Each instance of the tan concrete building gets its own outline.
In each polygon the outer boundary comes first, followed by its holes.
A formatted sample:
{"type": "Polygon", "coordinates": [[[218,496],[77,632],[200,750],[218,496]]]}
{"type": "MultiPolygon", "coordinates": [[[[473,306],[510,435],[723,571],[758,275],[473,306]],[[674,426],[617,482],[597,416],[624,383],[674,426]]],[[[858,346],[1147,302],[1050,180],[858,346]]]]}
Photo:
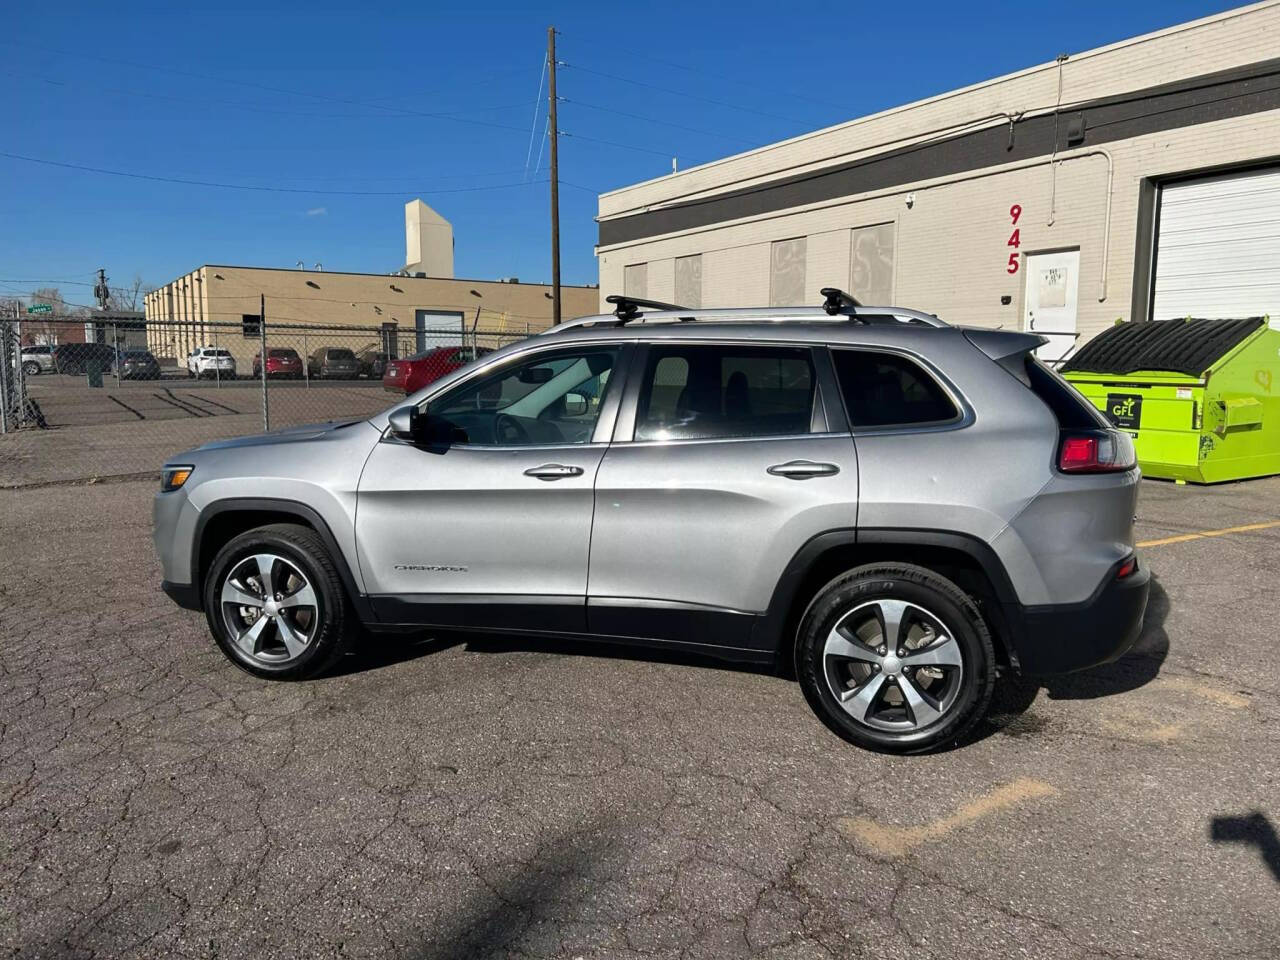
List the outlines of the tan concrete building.
{"type": "MultiPolygon", "coordinates": [[[[157,357],[175,359],[180,365],[191,350],[205,345],[230,349],[241,373],[249,371],[253,356],[259,352],[258,321],[264,297],[270,346],[288,346],[303,354],[327,344],[357,350],[380,348],[398,356],[445,343],[475,330],[490,345],[550,327],[553,313],[551,285],[453,278],[452,226],[429,207],[417,199],[406,205],[406,267],[396,273],[374,274],[205,264],[146,295],[147,345],[157,357]],[[323,331],[288,330],[290,325],[327,328],[323,331]]],[[[595,313],[599,294],[594,287],[561,286],[563,317],[595,313]]]]}
{"type": "Polygon", "coordinates": [[[1271,0],[1083,53],[602,195],[598,215],[600,297],[619,291],[700,307],[820,302],[820,287],[842,286],[866,303],[893,303],[934,312],[950,322],[1041,331],[1052,338],[1044,354],[1057,357],[1120,318],[1280,315],[1280,3],[1271,0]]]}
{"type": "MultiPolygon", "coordinates": [[[[521,335],[546,329],[552,322],[551,286],[540,284],[214,265],[204,265],[150,293],[145,300],[149,347],[158,357],[184,358],[193,347],[215,344],[231,349],[238,362],[247,364],[258,348],[256,323],[264,296],[269,330],[286,325],[318,325],[331,328],[331,341],[356,350],[390,336],[401,345],[400,354],[422,333],[434,341],[437,332],[477,329],[483,333],[521,335]],[[361,336],[358,328],[368,327],[368,336],[361,336]]],[[[562,287],[563,315],[569,317],[595,312],[599,292],[593,287],[562,287]]],[[[289,334],[293,348],[300,334],[289,334]]]]}

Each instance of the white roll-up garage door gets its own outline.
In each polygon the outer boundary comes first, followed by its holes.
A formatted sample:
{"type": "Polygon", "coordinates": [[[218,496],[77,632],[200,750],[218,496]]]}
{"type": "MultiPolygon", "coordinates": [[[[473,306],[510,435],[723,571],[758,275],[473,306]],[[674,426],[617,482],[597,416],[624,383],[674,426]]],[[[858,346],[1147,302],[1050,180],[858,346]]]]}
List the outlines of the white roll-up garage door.
{"type": "Polygon", "coordinates": [[[1156,244],[1152,318],[1157,320],[1184,317],[1241,317],[1265,315],[1280,319],[1280,166],[1169,184],[1161,187],[1156,244]]]}

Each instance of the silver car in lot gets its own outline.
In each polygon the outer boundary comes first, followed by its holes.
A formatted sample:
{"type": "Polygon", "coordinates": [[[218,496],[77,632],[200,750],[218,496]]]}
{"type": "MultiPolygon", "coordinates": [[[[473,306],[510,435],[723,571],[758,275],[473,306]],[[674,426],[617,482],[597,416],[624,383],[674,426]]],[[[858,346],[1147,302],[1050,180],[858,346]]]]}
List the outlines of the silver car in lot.
{"type": "Polygon", "coordinates": [[[1042,338],[1022,333],[958,328],[902,307],[864,307],[832,289],[822,307],[697,311],[620,297],[614,314],[580,318],[451,373],[379,416],[209,444],[170,459],[154,506],[155,538],[167,592],[181,604],[204,611],[214,638],[232,662],[261,678],[298,679],[318,675],[367,630],[438,629],[517,633],[665,647],[793,669],[814,712],[838,735],[870,749],[913,753],[956,741],[984,714],[998,668],[1043,675],[1085,668],[1122,655],[1140,632],[1150,576],[1135,552],[1132,530],[1139,478],[1131,442],[1033,355],[1042,338]]]}
{"type": "Polygon", "coordinates": [[[20,363],[24,376],[34,376],[42,374],[55,372],[53,357],[53,347],[48,345],[28,345],[22,347],[20,353],[20,363]]]}

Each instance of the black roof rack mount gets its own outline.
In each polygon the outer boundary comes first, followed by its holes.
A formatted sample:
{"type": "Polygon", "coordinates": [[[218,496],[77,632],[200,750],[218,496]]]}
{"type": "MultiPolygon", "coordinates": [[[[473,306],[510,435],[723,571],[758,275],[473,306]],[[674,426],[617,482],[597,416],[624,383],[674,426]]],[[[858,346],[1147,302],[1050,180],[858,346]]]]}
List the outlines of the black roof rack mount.
{"type": "Polygon", "coordinates": [[[827,314],[833,316],[837,315],[845,308],[856,308],[862,306],[853,296],[837,288],[829,287],[820,289],[820,294],[825,298],[822,306],[827,314]]]}
{"type": "Polygon", "coordinates": [[[639,315],[639,308],[645,308],[658,311],[677,311],[687,309],[681,306],[657,301],[621,295],[611,295],[606,297],[606,302],[615,306],[615,316],[624,323],[635,318],[639,315]]]}

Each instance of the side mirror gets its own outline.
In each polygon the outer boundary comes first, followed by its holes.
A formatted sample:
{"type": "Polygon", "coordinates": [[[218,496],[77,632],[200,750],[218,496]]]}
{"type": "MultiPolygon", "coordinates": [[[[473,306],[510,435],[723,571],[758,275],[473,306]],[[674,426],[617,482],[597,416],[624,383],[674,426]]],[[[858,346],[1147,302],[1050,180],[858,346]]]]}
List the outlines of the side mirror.
{"type": "Polygon", "coordinates": [[[391,431],[400,437],[407,439],[416,439],[419,416],[419,408],[415,405],[409,405],[395,409],[389,416],[388,420],[391,431]]]}
{"type": "Polygon", "coordinates": [[[395,435],[419,445],[444,449],[453,443],[467,443],[467,434],[446,418],[426,413],[422,413],[417,406],[409,405],[393,410],[388,419],[389,427],[395,435]]]}
{"type": "Polygon", "coordinates": [[[566,416],[573,417],[583,416],[587,414],[589,409],[589,401],[583,394],[577,393],[568,393],[564,399],[564,412],[566,416]]]}

